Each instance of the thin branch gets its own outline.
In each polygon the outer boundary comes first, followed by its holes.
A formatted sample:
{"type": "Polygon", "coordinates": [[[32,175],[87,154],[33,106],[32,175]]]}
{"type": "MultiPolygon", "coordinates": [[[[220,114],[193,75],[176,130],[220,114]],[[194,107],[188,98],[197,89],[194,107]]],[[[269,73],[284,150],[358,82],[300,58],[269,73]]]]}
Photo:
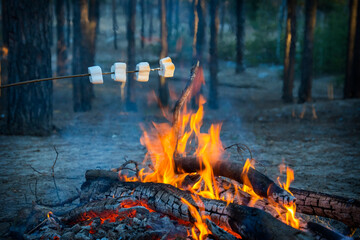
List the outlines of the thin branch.
{"type": "Polygon", "coordinates": [[[56,164],[58,157],[59,154],[55,146],[53,146],[54,149],[56,153],[56,157],[54,162],[51,168],[52,170],[52,175],[54,178],[55,173],[54,172],[54,168],[56,164]]]}
{"type": "Polygon", "coordinates": [[[178,100],[175,105],[173,115],[173,123],[174,135],[176,139],[176,142],[174,156],[178,155],[177,154],[177,148],[179,136],[180,128],[179,123],[180,121],[181,111],[189,96],[192,91],[193,86],[195,77],[196,77],[197,71],[199,67],[199,61],[197,61],[197,64],[192,67],[190,77],[185,88],[182,92],[178,100]]]}

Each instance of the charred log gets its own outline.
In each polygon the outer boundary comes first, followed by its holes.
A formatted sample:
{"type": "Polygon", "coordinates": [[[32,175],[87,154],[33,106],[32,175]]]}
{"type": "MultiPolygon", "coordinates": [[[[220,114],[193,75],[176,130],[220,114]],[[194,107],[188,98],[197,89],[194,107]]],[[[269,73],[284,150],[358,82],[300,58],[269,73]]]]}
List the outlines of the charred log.
{"type": "Polygon", "coordinates": [[[342,222],[346,224],[350,227],[360,227],[360,201],[353,199],[349,199],[337,196],[327,194],[304,190],[293,188],[289,188],[296,198],[297,212],[306,213],[304,214],[321,216],[331,218],[342,222]]]}
{"type": "MultiPolygon", "coordinates": [[[[219,176],[223,176],[237,181],[243,184],[247,184],[245,178],[249,178],[248,179],[255,193],[262,197],[269,198],[276,202],[281,203],[287,204],[291,202],[295,201],[295,197],[285,190],[281,188],[277,185],[269,178],[251,167],[246,175],[242,174],[243,168],[242,163],[226,161],[227,162],[220,161],[212,164],[214,175],[219,176]]],[[[175,157],[175,163],[177,168],[189,173],[195,172],[199,170],[201,165],[196,157],[175,157]]]]}
{"type": "MultiPolygon", "coordinates": [[[[149,183],[108,181],[107,191],[93,186],[98,184],[96,180],[85,184],[82,191],[90,190],[92,194],[86,194],[91,202],[73,210],[63,217],[63,220],[68,222],[74,219],[78,219],[88,212],[95,211],[121,209],[125,200],[128,201],[140,203],[154,211],[168,215],[184,221],[193,223],[195,221],[190,212],[189,207],[180,199],[184,199],[196,208],[198,204],[194,201],[190,192],[181,190],[170,185],[159,183],[149,183]]],[[[312,237],[306,233],[291,227],[279,221],[267,213],[258,209],[231,203],[228,206],[226,202],[210,199],[200,197],[205,209],[204,211],[216,225],[225,227],[239,234],[245,239],[312,239],[312,237]]]]}

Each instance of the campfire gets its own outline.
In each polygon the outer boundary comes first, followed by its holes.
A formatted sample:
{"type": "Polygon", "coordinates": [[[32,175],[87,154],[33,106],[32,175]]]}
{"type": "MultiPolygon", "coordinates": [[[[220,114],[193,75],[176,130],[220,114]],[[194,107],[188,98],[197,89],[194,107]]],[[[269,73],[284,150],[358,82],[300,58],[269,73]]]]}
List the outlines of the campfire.
{"type": "Polygon", "coordinates": [[[202,128],[205,99],[200,95],[197,111],[193,112],[187,108],[187,101],[195,95],[203,79],[201,68],[197,64],[191,71],[190,79],[176,104],[172,113],[162,110],[167,121],[163,123],[153,123],[149,126],[142,125],[143,134],[140,141],[148,149],[142,164],[132,161],[128,161],[120,167],[111,171],[101,170],[87,170],[86,181],[82,187],[80,197],[81,205],[69,211],[58,213],[42,208],[47,213],[47,217],[23,236],[28,239],[46,238],[53,239],[139,239],[312,239],[321,237],[328,239],[346,238],[337,232],[316,223],[306,221],[297,213],[303,213],[334,218],[354,227],[360,224],[360,204],[356,201],[350,202],[346,199],[319,193],[289,188],[294,178],[294,171],[282,163],[279,168],[281,176],[286,175],[286,179],[278,177],[276,183],[255,169],[256,164],[249,149],[244,144],[233,144],[240,151],[248,151],[250,157],[243,162],[234,161],[220,139],[221,124],[212,124],[205,133],[202,128]]]}

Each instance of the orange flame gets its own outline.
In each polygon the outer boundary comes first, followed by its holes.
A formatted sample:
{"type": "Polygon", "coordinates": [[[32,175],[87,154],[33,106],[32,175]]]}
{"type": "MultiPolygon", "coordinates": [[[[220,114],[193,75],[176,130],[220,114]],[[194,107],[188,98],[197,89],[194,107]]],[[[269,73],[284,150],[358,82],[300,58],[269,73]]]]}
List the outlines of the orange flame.
{"type": "MultiPolygon", "coordinates": [[[[194,226],[191,231],[192,233],[192,237],[196,240],[201,240],[205,239],[207,235],[211,233],[208,229],[206,224],[205,223],[205,219],[210,217],[209,216],[201,215],[198,211],[195,206],[194,206],[185,199],[181,197],[181,201],[188,206],[191,215],[195,220],[194,226]],[[200,233],[199,234],[199,235],[195,233],[197,228],[200,233]]],[[[193,198],[196,203],[200,209],[200,213],[201,212],[201,208],[204,209],[203,203],[202,202],[200,198],[196,195],[192,195],[193,198]]]]}
{"type": "MultiPolygon", "coordinates": [[[[287,211],[285,215],[285,220],[286,224],[290,225],[295,228],[299,229],[300,225],[299,220],[295,215],[296,211],[296,206],[295,202],[285,205],[284,206],[287,211]]],[[[281,183],[279,176],[277,179],[280,187],[281,187],[287,191],[292,194],[290,190],[289,189],[291,183],[294,179],[294,171],[290,168],[284,165],[285,164],[280,164],[279,169],[280,167],[280,173],[284,172],[286,169],[286,177],[287,175],[286,181],[285,183],[281,183]]]]}

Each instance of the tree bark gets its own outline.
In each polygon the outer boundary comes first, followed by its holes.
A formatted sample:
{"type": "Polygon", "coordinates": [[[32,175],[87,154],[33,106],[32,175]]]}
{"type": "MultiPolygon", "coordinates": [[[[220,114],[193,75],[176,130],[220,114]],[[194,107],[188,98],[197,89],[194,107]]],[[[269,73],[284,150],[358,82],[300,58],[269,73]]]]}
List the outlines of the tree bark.
{"type": "Polygon", "coordinates": [[[293,102],[293,93],[294,73],[295,69],[296,39],[296,0],[287,0],[287,19],[286,26],[285,47],[284,66],[284,70],[283,89],[282,98],[284,102],[293,102]]]}
{"type": "MultiPolygon", "coordinates": [[[[3,42],[8,45],[8,83],[14,83],[33,79],[51,77],[51,56],[50,45],[51,23],[51,11],[50,2],[45,0],[40,0],[35,2],[23,0],[16,1],[4,0],[2,3],[3,13],[6,12],[3,16],[3,42]]],[[[7,130],[9,134],[24,135],[49,135],[52,130],[52,114],[53,109],[52,100],[52,81],[26,85],[19,87],[7,89],[7,130]]]]}
{"type": "Polygon", "coordinates": [[[236,37],[236,73],[239,73],[244,71],[243,55],[244,55],[244,40],[245,26],[244,5],[244,0],[237,0],[236,3],[236,13],[237,18],[236,37]]]}
{"type": "Polygon", "coordinates": [[[56,50],[57,56],[57,76],[62,76],[67,75],[67,47],[65,41],[65,0],[56,0],[56,4],[55,8],[57,25],[56,27],[57,35],[57,46],[56,50]]]}
{"type": "Polygon", "coordinates": [[[312,90],[313,60],[314,33],[316,21],[317,0],[306,0],[305,5],[305,21],[304,42],[302,60],[302,68],[301,83],[299,89],[298,95],[300,103],[308,102],[312,101],[311,88],[312,90]]]}
{"type": "Polygon", "coordinates": [[[70,44],[71,30],[71,21],[70,17],[71,13],[71,7],[70,0],[65,0],[66,8],[66,25],[67,23],[66,30],[66,47],[67,45],[69,49],[70,48],[70,44]]]}
{"type": "Polygon", "coordinates": [[[153,3],[152,1],[154,0],[148,0],[149,17],[149,30],[148,37],[150,42],[152,41],[153,29],[153,3]]]}
{"type": "Polygon", "coordinates": [[[281,62],[280,57],[281,39],[283,26],[284,20],[285,10],[286,4],[286,0],[282,0],[279,10],[278,26],[277,29],[278,33],[276,47],[276,55],[277,59],[280,63],[280,60],[281,62]]]}
{"type": "Polygon", "coordinates": [[[144,49],[145,39],[145,0],[141,0],[140,4],[141,14],[141,47],[142,51],[144,49]]]}
{"type": "Polygon", "coordinates": [[[218,62],[217,43],[219,23],[218,8],[219,10],[219,1],[217,0],[211,0],[210,3],[210,36],[211,34],[210,41],[210,46],[209,50],[210,56],[210,81],[209,102],[209,106],[214,109],[218,109],[218,94],[217,90],[218,86],[218,80],[217,76],[218,70],[218,62]]]}
{"type": "Polygon", "coordinates": [[[116,32],[118,28],[116,14],[116,6],[117,8],[116,0],[112,0],[112,18],[113,26],[114,42],[114,49],[116,50],[118,49],[117,44],[117,34],[116,32]]]}
{"type": "MultiPolygon", "coordinates": [[[[96,200],[71,211],[61,219],[66,222],[81,217],[84,212],[92,211],[96,211],[100,212],[104,209],[117,209],[121,204],[125,200],[140,204],[140,202],[155,211],[189,222],[194,223],[195,221],[190,212],[188,205],[181,200],[184,199],[196,208],[199,208],[197,204],[192,197],[190,192],[181,190],[170,185],[159,183],[117,182],[101,183],[101,187],[92,185],[89,181],[84,184],[82,189],[87,197],[81,198],[84,200],[96,200]],[[90,189],[90,193],[86,193],[86,189],[90,189]],[[101,201],[95,202],[100,199],[106,199],[101,201]]],[[[226,227],[239,234],[246,239],[313,239],[310,235],[287,225],[276,219],[269,214],[259,209],[253,208],[232,203],[228,204],[223,201],[199,197],[204,207],[204,213],[210,217],[211,221],[220,226],[226,227]]]]}
{"type": "MultiPolygon", "coordinates": [[[[135,30],[136,24],[135,26],[136,8],[136,0],[129,0],[128,3],[127,27],[127,36],[128,46],[127,50],[128,62],[128,68],[131,69],[135,69],[135,30]]],[[[128,79],[127,85],[126,106],[127,110],[130,111],[137,111],[137,107],[135,101],[135,90],[134,85],[135,83],[134,74],[128,73],[127,79],[128,79]]]]}
{"type": "MultiPolygon", "coordinates": [[[[73,74],[87,73],[87,68],[94,65],[96,41],[97,28],[99,16],[99,4],[97,0],[92,0],[88,2],[87,0],[81,0],[79,1],[73,1],[73,12],[74,16],[73,21],[73,41],[74,45],[73,50],[73,74]]],[[[89,81],[88,77],[73,79],[73,89],[74,111],[79,112],[87,111],[91,110],[92,100],[94,96],[93,87],[89,81]]]]}
{"type": "MultiPolygon", "coordinates": [[[[168,43],[167,39],[168,31],[167,33],[166,13],[166,1],[164,0],[160,0],[161,6],[160,4],[161,12],[161,20],[160,18],[161,26],[161,46],[160,59],[166,57],[168,54],[168,43]]],[[[169,93],[167,81],[166,81],[165,77],[159,76],[159,98],[162,106],[167,106],[168,104],[169,93]]]]}
{"type": "Polygon", "coordinates": [[[204,60],[203,56],[204,52],[205,43],[206,31],[206,15],[205,17],[206,11],[206,4],[205,0],[198,0],[198,3],[196,8],[198,17],[197,35],[196,46],[196,60],[200,61],[200,65],[203,66],[204,60]]]}
{"type": "Polygon", "coordinates": [[[358,0],[350,0],[349,7],[350,12],[349,21],[348,45],[347,58],[347,64],[345,80],[344,87],[344,98],[360,98],[360,69],[359,71],[360,65],[360,42],[359,44],[360,38],[360,4],[358,0]]]}

